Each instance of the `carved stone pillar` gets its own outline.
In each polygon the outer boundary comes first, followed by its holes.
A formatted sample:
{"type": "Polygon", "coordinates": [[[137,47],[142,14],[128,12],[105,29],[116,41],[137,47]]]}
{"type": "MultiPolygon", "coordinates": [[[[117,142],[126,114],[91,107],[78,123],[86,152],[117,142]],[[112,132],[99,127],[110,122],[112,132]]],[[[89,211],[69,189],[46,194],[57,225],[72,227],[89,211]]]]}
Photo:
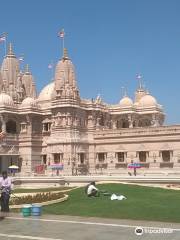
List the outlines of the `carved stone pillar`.
{"type": "Polygon", "coordinates": [[[100,117],[97,117],[96,125],[96,129],[97,127],[99,130],[100,124],[100,117]]]}
{"type": "Polygon", "coordinates": [[[133,128],[133,122],[132,117],[129,113],[128,118],[129,128],[133,128]]]}
{"type": "Polygon", "coordinates": [[[112,122],[112,127],[113,129],[117,129],[117,123],[115,119],[113,119],[112,122]]]}
{"type": "Polygon", "coordinates": [[[28,133],[32,133],[32,117],[30,115],[26,115],[26,121],[28,125],[27,127],[27,131],[28,133]]]}
{"type": "Polygon", "coordinates": [[[155,126],[159,126],[159,124],[156,114],[153,114],[152,117],[152,126],[157,127],[155,126]]]}
{"type": "Polygon", "coordinates": [[[93,116],[91,115],[89,116],[88,117],[88,127],[93,127],[94,123],[93,125],[93,116]]]}
{"type": "Polygon", "coordinates": [[[5,116],[1,114],[0,116],[0,120],[2,124],[2,132],[6,132],[6,128],[7,116],[5,116]]]}
{"type": "Polygon", "coordinates": [[[27,131],[27,123],[25,122],[21,122],[20,127],[20,132],[22,133],[26,133],[27,131]]]}

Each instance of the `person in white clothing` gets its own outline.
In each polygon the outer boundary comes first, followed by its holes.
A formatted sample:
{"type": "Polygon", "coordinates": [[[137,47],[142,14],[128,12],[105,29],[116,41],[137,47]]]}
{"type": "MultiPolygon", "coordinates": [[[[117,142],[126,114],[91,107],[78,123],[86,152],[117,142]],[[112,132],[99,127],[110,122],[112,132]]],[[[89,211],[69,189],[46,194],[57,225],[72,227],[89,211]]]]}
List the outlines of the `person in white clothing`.
{"type": "Polygon", "coordinates": [[[88,185],[87,190],[87,196],[90,197],[94,196],[95,197],[99,196],[99,189],[95,187],[95,182],[92,182],[88,185]]]}
{"type": "Polygon", "coordinates": [[[9,202],[11,191],[11,180],[8,176],[7,172],[5,171],[2,172],[2,177],[0,179],[0,183],[1,197],[0,202],[1,200],[1,212],[9,212],[9,202]]]}

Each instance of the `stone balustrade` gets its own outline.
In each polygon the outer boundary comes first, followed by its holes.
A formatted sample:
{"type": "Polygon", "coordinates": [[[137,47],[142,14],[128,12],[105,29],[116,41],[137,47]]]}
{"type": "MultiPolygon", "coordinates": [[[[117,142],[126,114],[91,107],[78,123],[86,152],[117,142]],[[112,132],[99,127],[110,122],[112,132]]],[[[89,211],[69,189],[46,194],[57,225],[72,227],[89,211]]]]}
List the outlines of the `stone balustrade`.
{"type": "Polygon", "coordinates": [[[95,132],[94,135],[95,138],[115,137],[126,136],[140,136],[138,135],[147,136],[151,136],[156,135],[154,136],[161,135],[179,135],[180,133],[180,125],[175,125],[171,126],[163,126],[157,127],[139,128],[135,128],[127,129],[129,128],[123,129],[114,129],[116,130],[110,129],[112,130],[106,129],[102,129],[98,131],[95,132]]]}

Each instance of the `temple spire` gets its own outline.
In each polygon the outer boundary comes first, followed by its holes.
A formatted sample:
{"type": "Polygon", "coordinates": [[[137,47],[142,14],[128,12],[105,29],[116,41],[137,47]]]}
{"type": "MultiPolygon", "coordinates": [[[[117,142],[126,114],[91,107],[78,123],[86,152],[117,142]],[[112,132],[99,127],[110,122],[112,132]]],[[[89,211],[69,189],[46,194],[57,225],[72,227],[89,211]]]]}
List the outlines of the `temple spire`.
{"type": "Polygon", "coordinates": [[[8,51],[7,55],[12,56],[14,56],[13,48],[12,43],[9,43],[8,50],[8,51]]]}

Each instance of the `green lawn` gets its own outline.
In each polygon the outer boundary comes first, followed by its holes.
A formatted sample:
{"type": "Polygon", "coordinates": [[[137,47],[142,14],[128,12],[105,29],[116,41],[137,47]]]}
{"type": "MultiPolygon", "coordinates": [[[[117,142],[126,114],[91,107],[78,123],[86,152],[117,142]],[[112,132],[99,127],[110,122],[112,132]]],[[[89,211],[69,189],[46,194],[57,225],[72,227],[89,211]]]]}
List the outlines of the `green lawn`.
{"type": "Polygon", "coordinates": [[[14,189],[13,192],[14,193],[31,193],[38,192],[36,193],[41,192],[45,192],[56,191],[60,191],[67,190],[73,187],[55,187],[53,188],[46,188],[30,189],[20,189],[22,188],[18,189],[14,189]]]}
{"type": "Polygon", "coordinates": [[[133,185],[115,184],[101,184],[103,185],[98,185],[99,189],[106,190],[110,192],[125,195],[127,198],[127,200],[119,201],[111,201],[109,196],[102,196],[94,198],[88,198],[84,192],[84,188],[75,189],[68,193],[69,195],[69,199],[62,203],[50,205],[43,208],[44,213],[52,214],[73,215],[82,216],[99,217],[110,218],[129,219],[146,220],[163,221],[176,222],[180,222],[180,191],[173,190],[169,190],[158,188],[137,186],[133,185]]]}

